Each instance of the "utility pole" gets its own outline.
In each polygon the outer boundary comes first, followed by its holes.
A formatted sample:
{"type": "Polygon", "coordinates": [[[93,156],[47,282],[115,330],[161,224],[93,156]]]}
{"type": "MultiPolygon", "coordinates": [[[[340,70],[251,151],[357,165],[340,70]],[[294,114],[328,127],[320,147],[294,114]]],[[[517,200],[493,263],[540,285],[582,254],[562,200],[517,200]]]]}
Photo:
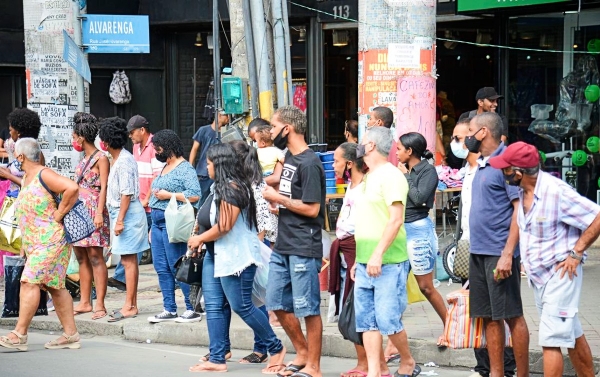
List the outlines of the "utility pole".
{"type": "Polygon", "coordinates": [[[258,74],[260,115],[263,119],[270,120],[273,113],[273,95],[271,75],[271,68],[269,62],[269,43],[267,33],[267,26],[265,20],[265,14],[262,0],[249,0],[252,20],[252,29],[254,40],[255,55],[258,74]]]}
{"type": "MultiPolygon", "coordinates": [[[[89,102],[86,98],[87,84],[80,80],[80,76],[63,58],[63,30],[77,39],[77,31],[82,32],[78,13],[85,14],[87,9],[80,7],[81,1],[23,0],[25,55],[25,70],[27,82],[27,106],[39,114],[42,125],[39,138],[41,148],[47,165],[66,177],[73,177],[75,168],[79,161],[81,154],[72,150],[72,122],[75,112],[89,110],[89,102]]],[[[81,45],[81,38],[77,42],[81,45]]]]}
{"type": "Polygon", "coordinates": [[[274,41],[275,78],[278,107],[289,105],[290,101],[287,78],[289,72],[287,72],[286,49],[289,49],[289,45],[285,46],[284,26],[282,5],[281,0],[275,0],[271,2],[271,12],[274,41]]]}
{"type": "Polygon", "coordinates": [[[423,134],[427,140],[427,148],[431,151],[435,151],[436,134],[436,120],[435,116],[436,100],[435,38],[436,22],[436,0],[359,0],[359,133],[361,138],[366,126],[367,116],[374,107],[385,106],[394,111],[396,128],[394,138],[396,142],[402,134],[413,131],[423,134]]]}
{"type": "Polygon", "coordinates": [[[221,104],[221,78],[220,45],[219,22],[218,0],[213,0],[212,16],[213,22],[212,28],[213,38],[213,69],[214,91],[214,117],[216,128],[217,139],[220,139],[220,129],[218,126],[218,119],[219,113],[222,107],[221,104]]]}

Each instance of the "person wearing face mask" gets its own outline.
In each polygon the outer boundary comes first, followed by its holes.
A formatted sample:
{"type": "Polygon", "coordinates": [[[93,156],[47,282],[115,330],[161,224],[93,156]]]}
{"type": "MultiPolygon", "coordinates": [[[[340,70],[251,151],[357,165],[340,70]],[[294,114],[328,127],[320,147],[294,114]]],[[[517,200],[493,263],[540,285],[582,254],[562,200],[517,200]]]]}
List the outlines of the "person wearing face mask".
{"type": "Polygon", "coordinates": [[[266,299],[268,310],[274,311],[293,344],[297,355],[284,370],[279,372],[279,377],[287,377],[298,372],[298,376],[321,376],[320,363],[323,327],[320,308],[320,288],[318,274],[321,270],[323,253],[322,238],[322,231],[324,224],[326,187],[324,171],[320,159],[308,146],[305,140],[307,125],[306,115],[295,106],[283,106],[276,111],[271,120],[272,127],[271,132],[274,146],[281,149],[288,148],[278,192],[271,185],[263,188],[263,197],[269,202],[273,211],[279,206],[278,236],[271,256],[266,299]],[[303,335],[298,318],[304,318],[306,324],[307,336],[303,335]],[[295,304],[302,297],[303,305],[295,304]]]}
{"type": "Polygon", "coordinates": [[[112,158],[111,167],[108,178],[107,203],[110,219],[111,241],[111,252],[116,255],[120,255],[122,263],[124,267],[127,284],[126,289],[126,298],[122,308],[113,312],[110,316],[109,322],[115,322],[134,317],[138,314],[137,301],[137,289],[139,274],[137,257],[138,253],[149,248],[145,222],[145,212],[139,200],[139,183],[137,165],[131,153],[124,149],[128,136],[125,119],[117,117],[112,117],[101,120],[99,126],[100,146],[102,150],[108,152],[112,158]]]}
{"type": "MultiPolygon", "coordinates": [[[[497,113],[498,100],[504,98],[504,95],[499,95],[493,87],[483,87],[477,91],[476,95],[477,109],[463,113],[459,118],[459,121],[465,119],[471,119],[475,116],[487,112],[497,113]]],[[[507,143],[508,133],[508,120],[503,114],[499,114],[502,120],[502,133],[501,140],[505,143],[507,143]]]]}
{"type": "Polygon", "coordinates": [[[103,248],[108,247],[110,242],[109,217],[106,207],[106,201],[108,178],[110,168],[108,158],[95,147],[94,142],[98,134],[98,126],[96,117],[91,114],[79,112],[74,115],[73,142],[72,140],[73,149],[78,152],[84,152],[84,156],[75,170],[76,181],[80,188],[80,198],[86,206],[97,230],[88,237],[73,244],[74,250],[79,266],[81,297],[79,303],[74,309],[74,316],[93,311],[92,320],[96,320],[104,317],[108,314],[104,303],[107,287],[107,268],[104,262],[103,248]],[[92,288],[92,279],[95,283],[96,293],[96,308],[92,307],[90,300],[92,288]]]}
{"type": "Polygon", "coordinates": [[[201,186],[195,174],[193,166],[183,158],[183,146],[178,136],[171,130],[161,130],[154,135],[153,139],[157,160],[166,164],[162,171],[152,182],[152,195],[149,204],[152,210],[152,224],[151,231],[153,264],[158,276],[163,298],[164,312],[148,318],[148,322],[155,323],[167,321],[184,322],[196,322],[202,319],[201,314],[194,311],[189,299],[190,285],[180,282],[178,283],[184,295],[186,310],[181,316],[177,316],[177,305],[175,301],[175,263],[187,250],[186,242],[170,243],[166,228],[165,211],[172,196],[175,196],[179,205],[185,203],[186,199],[195,206],[200,199],[201,191],[201,186]]]}
{"type": "Polygon", "coordinates": [[[586,251],[597,238],[600,232],[600,206],[579,194],[568,184],[546,172],[540,171],[540,157],[537,148],[523,142],[517,142],[508,147],[503,154],[490,159],[490,165],[497,169],[501,169],[508,184],[512,186],[518,186],[520,202],[517,211],[523,265],[534,293],[535,303],[540,314],[539,335],[539,344],[543,349],[544,376],[563,376],[563,358],[561,347],[568,348],[568,355],[578,376],[595,376],[592,354],[577,314],[582,287],[583,273],[582,265],[587,256],[586,251]]]}
{"type": "Polygon", "coordinates": [[[513,340],[513,348],[519,377],[529,375],[529,361],[528,357],[529,335],[527,324],[523,316],[523,309],[520,290],[520,274],[519,231],[517,223],[517,213],[520,201],[517,188],[507,184],[501,171],[490,166],[489,158],[502,155],[506,148],[501,140],[502,130],[502,120],[496,113],[486,112],[474,117],[469,124],[469,135],[465,139],[465,145],[471,153],[482,153],[478,161],[479,166],[473,182],[471,208],[469,213],[470,247],[469,279],[470,283],[470,314],[472,318],[483,318],[490,362],[490,375],[494,377],[504,376],[504,363],[505,321],[510,328],[513,340]]]}

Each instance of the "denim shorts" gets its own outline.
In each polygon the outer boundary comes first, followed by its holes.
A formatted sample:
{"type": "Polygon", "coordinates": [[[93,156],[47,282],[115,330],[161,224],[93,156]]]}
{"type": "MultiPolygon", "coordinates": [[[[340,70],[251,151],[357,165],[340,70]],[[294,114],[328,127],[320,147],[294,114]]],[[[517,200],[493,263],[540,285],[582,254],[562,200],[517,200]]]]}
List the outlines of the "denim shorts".
{"type": "Polygon", "coordinates": [[[410,264],[414,275],[426,275],[434,271],[435,267],[435,262],[438,250],[438,240],[435,231],[435,226],[432,220],[428,217],[409,223],[404,223],[407,237],[407,248],[410,264]]]}
{"type": "Polygon", "coordinates": [[[543,347],[557,347],[574,348],[576,339],[583,335],[583,331],[582,326],[577,314],[582,286],[583,274],[581,263],[577,268],[576,274],[571,281],[567,273],[560,280],[560,274],[562,270],[557,271],[544,286],[540,287],[533,285],[536,306],[540,315],[539,332],[539,345],[543,347]]]}
{"type": "Polygon", "coordinates": [[[356,267],[354,291],[354,300],[357,332],[378,331],[383,335],[391,335],[401,332],[403,328],[401,317],[407,306],[406,282],[408,277],[409,267],[409,261],[396,264],[386,264],[382,266],[382,274],[378,277],[374,278],[367,275],[365,264],[356,263],[356,267]]]}
{"type": "Polygon", "coordinates": [[[310,316],[320,315],[320,303],[321,299],[320,294],[319,274],[322,264],[321,258],[314,258],[291,255],[279,254],[275,249],[271,255],[269,266],[269,271],[266,298],[266,303],[267,309],[272,311],[281,310],[292,313],[298,318],[310,316]]]}

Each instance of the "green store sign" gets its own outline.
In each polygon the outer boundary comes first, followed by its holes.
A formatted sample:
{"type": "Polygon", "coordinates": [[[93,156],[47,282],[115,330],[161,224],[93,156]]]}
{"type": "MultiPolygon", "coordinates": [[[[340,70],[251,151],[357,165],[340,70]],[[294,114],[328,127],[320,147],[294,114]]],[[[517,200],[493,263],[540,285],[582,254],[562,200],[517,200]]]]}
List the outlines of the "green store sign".
{"type": "Polygon", "coordinates": [[[458,12],[473,11],[480,10],[504,8],[509,8],[523,6],[540,5],[554,3],[566,2],[570,0],[457,0],[457,8],[458,12]]]}

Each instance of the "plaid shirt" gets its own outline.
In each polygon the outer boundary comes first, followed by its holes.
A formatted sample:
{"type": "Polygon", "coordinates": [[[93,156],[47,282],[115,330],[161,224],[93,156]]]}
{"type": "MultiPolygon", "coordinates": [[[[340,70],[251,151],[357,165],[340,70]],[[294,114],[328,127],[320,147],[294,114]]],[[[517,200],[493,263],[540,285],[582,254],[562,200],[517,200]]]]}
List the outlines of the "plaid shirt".
{"type": "MultiPolygon", "coordinates": [[[[518,222],[520,233],[520,242],[522,262],[530,280],[537,288],[545,285],[555,272],[554,268],[556,264],[566,259],[584,230],[588,228],[600,211],[600,206],[577,193],[571,186],[547,173],[540,171],[536,183],[532,205],[528,213],[524,215],[523,204],[523,190],[519,191],[520,203],[518,213],[518,222]]],[[[584,258],[588,256],[585,252],[584,258]]]]}

